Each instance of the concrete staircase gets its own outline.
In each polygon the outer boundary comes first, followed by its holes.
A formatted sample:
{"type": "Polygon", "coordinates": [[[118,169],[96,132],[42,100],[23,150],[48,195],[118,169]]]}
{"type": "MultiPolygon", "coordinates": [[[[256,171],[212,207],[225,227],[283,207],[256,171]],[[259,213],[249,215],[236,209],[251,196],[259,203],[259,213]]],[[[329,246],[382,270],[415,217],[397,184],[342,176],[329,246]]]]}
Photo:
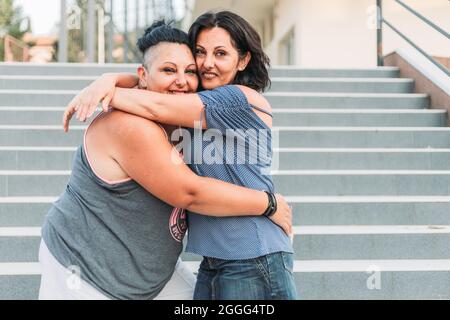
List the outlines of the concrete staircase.
{"type": "MultiPolygon", "coordinates": [[[[275,148],[278,165],[274,172],[277,191],[287,196],[294,207],[295,239],[295,276],[300,299],[450,299],[450,130],[447,126],[446,110],[429,109],[429,97],[424,94],[413,94],[414,84],[411,79],[399,79],[399,69],[390,67],[366,69],[327,70],[278,67],[271,70],[272,88],[266,95],[274,109],[274,132],[279,135],[279,144],[275,148]]],[[[48,208],[65,187],[70,173],[73,153],[80,142],[86,124],[73,122],[69,133],[64,135],[61,125],[62,111],[75,93],[104,71],[134,71],[133,67],[121,65],[80,65],[74,64],[38,66],[0,64],[0,299],[37,299],[39,283],[38,247],[40,239],[40,227],[48,208]]],[[[200,257],[184,254],[184,258],[195,271],[200,257]]]]}

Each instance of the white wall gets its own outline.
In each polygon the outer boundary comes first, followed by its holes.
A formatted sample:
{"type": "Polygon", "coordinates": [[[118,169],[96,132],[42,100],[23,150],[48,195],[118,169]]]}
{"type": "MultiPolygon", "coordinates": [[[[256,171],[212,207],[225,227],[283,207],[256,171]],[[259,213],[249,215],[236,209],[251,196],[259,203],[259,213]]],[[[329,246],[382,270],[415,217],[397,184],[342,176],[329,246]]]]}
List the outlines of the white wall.
{"type": "MultiPolygon", "coordinates": [[[[260,31],[266,45],[265,49],[271,59],[272,65],[280,64],[280,42],[293,27],[295,34],[295,64],[304,67],[319,68],[372,67],[376,66],[376,13],[375,8],[376,0],[266,0],[262,1],[250,0],[243,1],[231,0],[195,0],[195,15],[216,7],[233,10],[247,19],[260,31]],[[269,26],[273,26],[273,39],[268,38],[269,26]]],[[[447,40],[422,22],[412,14],[392,0],[383,0],[383,13],[385,17],[431,55],[450,57],[450,46],[447,40]]],[[[450,33],[450,0],[402,0],[407,4],[437,24],[446,31],[450,33]]],[[[411,50],[410,46],[385,25],[383,25],[383,49],[384,54],[390,53],[397,48],[411,50]]]]}
{"type": "Polygon", "coordinates": [[[272,65],[279,64],[280,59],[279,56],[279,46],[280,42],[292,28],[294,28],[297,50],[295,57],[297,63],[299,60],[299,49],[298,45],[299,41],[299,34],[298,30],[299,22],[300,2],[299,0],[277,0],[274,5],[272,17],[273,19],[272,26],[273,24],[273,38],[270,44],[266,48],[266,52],[270,57],[272,65]]]}
{"type": "MultiPolygon", "coordinates": [[[[295,24],[296,40],[296,64],[305,67],[369,67],[376,66],[375,0],[279,0],[274,8],[277,15],[275,22],[275,37],[268,50],[274,64],[279,61],[276,49],[280,40],[291,26],[295,24]]],[[[426,52],[432,55],[450,57],[450,42],[393,0],[383,0],[383,14],[386,19],[409,37],[426,52]]],[[[446,31],[450,33],[450,0],[404,0],[405,3],[446,31]]],[[[414,50],[410,45],[385,25],[383,25],[383,53],[387,54],[398,48],[406,50],[414,50]]]]}
{"type": "Polygon", "coordinates": [[[275,21],[275,36],[272,43],[267,49],[272,59],[272,64],[279,62],[277,48],[280,40],[293,25],[295,26],[296,52],[296,64],[303,67],[363,67],[376,64],[376,31],[368,28],[367,23],[369,16],[367,9],[374,4],[374,0],[279,0],[275,7],[276,16],[275,21]]]}

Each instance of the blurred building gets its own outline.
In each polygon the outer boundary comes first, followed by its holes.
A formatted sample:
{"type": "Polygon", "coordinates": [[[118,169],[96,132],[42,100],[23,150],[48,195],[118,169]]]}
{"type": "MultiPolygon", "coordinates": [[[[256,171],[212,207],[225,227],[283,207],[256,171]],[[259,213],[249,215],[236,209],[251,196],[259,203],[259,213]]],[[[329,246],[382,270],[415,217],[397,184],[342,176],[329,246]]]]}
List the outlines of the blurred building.
{"type": "Polygon", "coordinates": [[[57,41],[57,36],[38,36],[28,33],[23,36],[23,41],[30,44],[28,52],[28,62],[43,63],[51,62],[54,54],[54,46],[57,41]]]}
{"type": "MultiPolygon", "coordinates": [[[[190,13],[185,19],[183,27],[187,28],[198,15],[209,10],[230,10],[246,18],[257,30],[261,36],[264,46],[274,65],[298,65],[304,67],[362,67],[375,66],[377,61],[376,24],[376,0],[247,0],[243,1],[229,0],[189,0],[190,13]]],[[[443,58],[450,57],[450,47],[447,40],[392,0],[383,0],[383,15],[429,54],[443,58]]],[[[448,32],[450,28],[450,0],[428,0],[424,1],[404,0],[405,3],[413,8],[448,32]]],[[[410,49],[408,44],[384,25],[383,36],[384,55],[399,48],[410,49]]]]}

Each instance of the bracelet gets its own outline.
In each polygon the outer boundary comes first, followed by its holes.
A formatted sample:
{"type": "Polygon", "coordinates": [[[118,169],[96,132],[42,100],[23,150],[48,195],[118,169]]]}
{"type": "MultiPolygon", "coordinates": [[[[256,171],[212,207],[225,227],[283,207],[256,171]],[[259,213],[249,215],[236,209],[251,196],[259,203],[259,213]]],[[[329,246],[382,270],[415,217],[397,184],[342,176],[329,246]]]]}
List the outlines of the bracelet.
{"type": "Polygon", "coordinates": [[[263,216],[270,217],[274,215],[277,210],[277,204],[275,195],[273,193],[266,191],[264,191],[268,196],[269,203],[267,208],[263,214],[263,216]]]}

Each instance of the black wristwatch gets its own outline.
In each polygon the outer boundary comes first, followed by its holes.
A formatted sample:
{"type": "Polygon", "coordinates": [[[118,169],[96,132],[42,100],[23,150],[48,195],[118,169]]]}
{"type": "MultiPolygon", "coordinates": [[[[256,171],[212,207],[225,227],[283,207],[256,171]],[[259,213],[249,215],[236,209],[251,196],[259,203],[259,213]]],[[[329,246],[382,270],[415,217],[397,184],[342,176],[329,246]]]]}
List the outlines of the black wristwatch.
{"type": "Polygon", "coordinates": [[[273,193],[266,191],[264,191],[268,196],[269,203],[268,206],[266,210],[263,214],[263,216],[270,217],[274,215],[274,214],[277,210],[277,204],[275,195],[273,193]]]}

